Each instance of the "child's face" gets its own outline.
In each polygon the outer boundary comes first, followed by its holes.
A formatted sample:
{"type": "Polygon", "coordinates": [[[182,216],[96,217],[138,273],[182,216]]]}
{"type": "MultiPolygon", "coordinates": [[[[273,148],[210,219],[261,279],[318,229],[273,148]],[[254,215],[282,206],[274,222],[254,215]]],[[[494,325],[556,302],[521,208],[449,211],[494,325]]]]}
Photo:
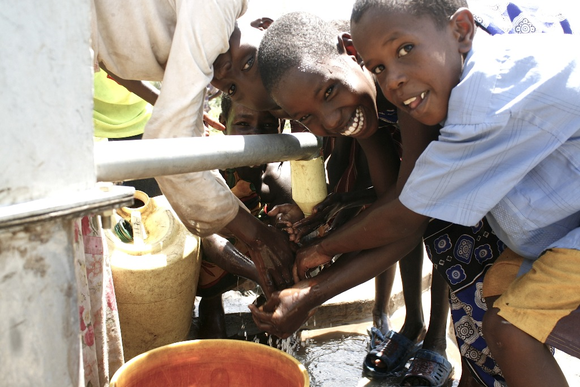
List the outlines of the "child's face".
{"type": "Polygon", "coordinates": [[[258,111],[247,108],[235,102],[232,105],[228,118],[224,124],[226,128],[226,134],[231,135],[271,134],[275,134],[279,133],[280,127],[280,121],[267,111],[258,111]]]}
{"type": "Polygon", "coordinates": [[[435,125],[441,123],[447,115],[448,102],[452,88],[456,86],[460,79],[463,63],[463,54],[467,53],[471,47],[471,39],[463,39],[464,32],[454,22],[455,14],[444,28],[437,28],[434,20],[428,17],[418,17],[403,13],[388,13],[381,9],[365,14],[352,28],[353,41],[368,70],[375,75],[386,98],[400,109],[409,113],[413,118],[427,125],[435,125]]]}
{"type": "Polygon", "coordinates": [[[266,91],[261,80],[257,63],[257,53],[259,45],[263,36],[263,30],[248,26],[236,27],[229,40],[230,48],[226,53],[219,55],[214,64],[214,77],[211,82],[211,84],[230,96],[232,100],[242,104],[255,110],[273,110],[277,107],[266,91]]]}
{"type": "Polygon", "coordinates": [[[320,136],[335,136],[339,135],[363,138],[367,138],[377,130],[378,115],[376,105],[376,97],[377,91],[371,75],[359,65],[353,57],[344,54],[339,58],[333,58],[326,61],[317,62],[315,66],[305,69],[294,68],[289,71],[284,75],[272,94],[273,99],[291,118],[299,121],[313,133],[320,136]]]}

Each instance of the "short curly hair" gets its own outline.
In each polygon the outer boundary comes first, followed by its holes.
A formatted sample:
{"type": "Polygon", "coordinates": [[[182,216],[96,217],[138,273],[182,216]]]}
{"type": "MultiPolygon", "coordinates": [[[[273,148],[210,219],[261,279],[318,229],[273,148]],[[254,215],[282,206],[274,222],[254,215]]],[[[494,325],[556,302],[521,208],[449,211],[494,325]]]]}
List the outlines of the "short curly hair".
{"type": "Polygon", "coordinates": [[[420,17],[426,16],[432,18],[437,26],[441,28],[445,26],[449,19],[459,8],[468,7],[466,0],[356,0],[353,6],[351,17],[351,24],[355,24],[359,22],[363,15],[369,10],[377,8],[386,10],[390,12],[395,12],[406,13],[420,17]]]}
{"type": "Polygon", "coordinates": [[[258,51],[258,60],[261,77],[265,88],[270,93],[277,87],[281,79],[290,69],[302,67],[306,68],[330,57],[339,56],[338,41],[338,30],[332,23],[325,21],[317,16],[306,12],[292,12],[284,15],[275,21],[265,32],[258,51]]]}

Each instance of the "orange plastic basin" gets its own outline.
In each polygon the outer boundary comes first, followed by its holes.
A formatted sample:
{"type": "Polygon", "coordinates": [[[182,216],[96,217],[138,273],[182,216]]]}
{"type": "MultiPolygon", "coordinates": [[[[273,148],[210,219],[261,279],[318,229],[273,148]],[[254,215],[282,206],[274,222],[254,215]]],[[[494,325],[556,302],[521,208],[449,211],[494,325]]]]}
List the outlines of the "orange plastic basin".
{"type": "Polygon", "coordinates": [[[121,367],[114,375],[110,385],[116,387],[223,387],[309,387],[309,377],[304,366],[294,358],[283,351],[261,344],[237,340],[222,340],[212,339],[181,342],[160,347],[144,353],[132,359],[121,367]]]}

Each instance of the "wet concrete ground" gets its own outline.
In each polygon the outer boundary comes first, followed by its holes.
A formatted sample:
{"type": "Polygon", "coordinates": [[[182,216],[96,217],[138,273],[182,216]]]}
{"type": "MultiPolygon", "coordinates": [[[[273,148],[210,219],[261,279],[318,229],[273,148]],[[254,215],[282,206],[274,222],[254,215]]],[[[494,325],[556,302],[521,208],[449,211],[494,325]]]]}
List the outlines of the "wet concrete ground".
{"type": "MultiPolygon", "coordinates": [[[[398,386],[402,378],[394,378],[382,381],[373,381],[362,376],[362,363],[366,355],[369,340],[366,331],[371,322],[332,328],[303,332],[302,336],[303,342],[295,357],[305,365],[311,378],[311,387],[393,387],[398,386]]],[[[555,355],[571,387],[580,386],[580,360],[557,350],[555,355]]],[[[452,338],[448,336],[448,344],[447,355],[454,368],[454,373],[449,385],[454,387],[458,385],[461,373],[459,352],[452,338]]]]}
{"type": "MultiPolygon", "coordinates": [[[[309,321],[308,325],[293,341],[292,348],[284,350],[297,358],[307,369],[311,379],[311,387],[393,387],[399,385],[400,378],[381,381],[372,381],[362,376],[362,364],[366,355],[369,341],[367,330],[372,324],[370,312],[365,315],[366,308],[351,309],[353,304],[370,305],[374,296],[374,281],[369,281],[330,300],[324,305],[325,311],[317,314],[309,321]],[[336,324],[341,315],[346,323],[336,324]],[[360,317],[368,316],[361,321],[360,317]],[[353,319],[358,321],[353,324],[353,319]]],[[[246,335],[251,339],[253,325],[246,306],[255,299],[256,295],[250,292],[244,295],[236,291],[224,294],[224,306],[229,320],[228,337],[235,329],[238,337],[246,335]]],[[[556,355],[570,386],[580,386],[580,361],[557,350],[556,355]]],[[[393,313],[390,318],[394,329],[399,329],[403,323],[405,310],[402,302],[400,281],[397,280],[393,289],[392,298],[393,313]]],[[[454,374],[449,386],[457,386],[461,375],[460,359],[459,352],[455,344],[452,332],[448,330],[447,352],[448,358],[454,367],[454,374]]],[[[430,299],[427,287],[422,298],[425,316],[429,316],[430,299]]],[[[424,272],[424,284],[428,283],[429,267],[426,261],[424,272]]]]}
{"type": "MultiPolygon", "coordinates": [[[[384,387],[399,386],[402,377],[388,379],[380,381],[369,380],[362,375],[362,364],[366,355],[369,341],[367,330],[372,324],[372,319],[361,323],[316,330],[302,331],[301,338],[303,343],[295,357],[305,365],[311,378],[311,387],[340,387],[344,386],[369,387],[384,387]]],[[[452,386],[457,385],[460,377],[460,366],[459,353],[452,339],[448,337],[448,357],[455,370],[453,376],[448,385],[452,386]]],[[[392,316],[391,321],[395,329],[399,329],[404,319],[404,308],[396,311],[392,316]]],[[[429,292],[423,294],[423,304],[428,308],[429,292]]]]}

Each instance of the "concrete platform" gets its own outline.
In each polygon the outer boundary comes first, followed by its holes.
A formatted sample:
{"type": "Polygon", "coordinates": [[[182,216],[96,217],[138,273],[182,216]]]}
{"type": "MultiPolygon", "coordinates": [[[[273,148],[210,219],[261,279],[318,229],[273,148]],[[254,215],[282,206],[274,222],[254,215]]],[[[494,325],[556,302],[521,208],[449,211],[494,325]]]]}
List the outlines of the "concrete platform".
{"type": "MultiPolygon", "coordinates": [[[[302,329],[319,329],[359,323],[372,320],[372,310],[374,303],[375,287],[373,279],[346,291],[332,298],[319,307],[315,314],[303,325],[302,329]]],[[[236,337],[240,335],[254,335],[259,332],[252,319],[247,306],[257,298],[258,294],[254,287],[245,292],[231,291],[224,293],[223,298],[224,307],[226,314],[227,333],[228,337],[236,337]]],[[[398,268],[391,295],[391,299],[389,308],[392,314],[404,306],[404,301],[398,268]]],[[[425,257],[423,268],[422,288],[424,292],[429,290],[431,279],[431,262],[425,257]]],[[[196,311],[199,300],[196,299],[196,311]]],[[[194,329],[197,321],[194,317],[194,329]]]]}
{"type": "MultiPolygon", "coordinates": [[[[307,368],[319,374],[337,374],[337,366],[342,372],[352,373],[351,384],[336,384],[332,382],[312,385],[312,387],[321,386],[369,386],[384,387],[398,385],[387,382],[374,382],[360,376],[362,363],[368,342],[367,330],[372,324],[372,311],[374,300],[374,280],[370,280],[327,301],[317,311],[303,326],[298,338],[302,345],[324,345],[325,341],[355,337],[355,344],[348,342],[349,348],[358,360],[353,364],[347,360],[342,364],[324,359],[324,355],[317,355],[316,359],[307,361],[307,368]]],[[[238,291],[226,292],[223,297],[226,314],[227,334],[230,338],[251,338],[261,333],[255,325],[246,306],[254,301],[258,295],[255,290],[250,289],[242,293],[238,291]]],[[[405,310],[400,277],[398,273],[392,291],[390,308],[391,312],[391,323],[396,330],[403,325],[405,310]]],[[[557,350],[555,356],[571,386],[580,386],[580,360],[557,350]]],[[[454,367],[453,385],[456,386],[461,376],[460,356],[451,326],[448,332],[447,355],[454,367]]],[[[422,285],[424,293],[422,299],[425,316],[429,316],[430,303],[429,290],[431,279],[431,262],[426,258],[423,265],[423,274],[422,285]]],[[[192,326],[191,338],[196,338],[196,317],[192,326]]]]}

